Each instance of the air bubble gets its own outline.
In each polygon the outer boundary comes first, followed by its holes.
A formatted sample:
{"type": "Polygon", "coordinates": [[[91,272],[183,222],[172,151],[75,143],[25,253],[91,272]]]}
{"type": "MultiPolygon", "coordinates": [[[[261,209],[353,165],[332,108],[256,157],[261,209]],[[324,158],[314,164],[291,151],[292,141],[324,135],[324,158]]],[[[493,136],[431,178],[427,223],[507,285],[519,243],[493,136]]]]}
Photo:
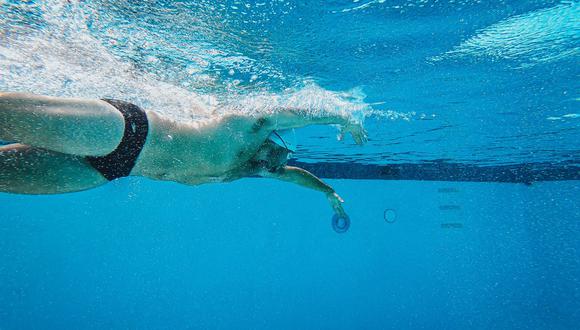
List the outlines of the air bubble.
{"type": "Polygon", "coordinates": [[[384,214],[384,220],[388,223],[394,223],[396,220],[397,215],[395,210],[391,209],[385,209],[384,214]]]}

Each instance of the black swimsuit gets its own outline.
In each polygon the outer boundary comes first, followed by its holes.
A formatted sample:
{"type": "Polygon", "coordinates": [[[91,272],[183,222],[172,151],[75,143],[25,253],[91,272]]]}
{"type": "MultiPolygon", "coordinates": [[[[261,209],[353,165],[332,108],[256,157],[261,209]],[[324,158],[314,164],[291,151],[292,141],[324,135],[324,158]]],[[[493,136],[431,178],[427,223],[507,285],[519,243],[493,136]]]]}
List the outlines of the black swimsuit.
{"type": "Polygon", "coordinates": [[[148,121],[145,111],[133,104],[118,100],[104,99],[102,100],[112,105],[121,112],[125,120],[125,125],[124,134],[121,141],[115,150],[107,155],[98,157],[88,156],[84,158],[109,181],[122,177],[129,176],[144,145],[148,134],[148,121]]]}

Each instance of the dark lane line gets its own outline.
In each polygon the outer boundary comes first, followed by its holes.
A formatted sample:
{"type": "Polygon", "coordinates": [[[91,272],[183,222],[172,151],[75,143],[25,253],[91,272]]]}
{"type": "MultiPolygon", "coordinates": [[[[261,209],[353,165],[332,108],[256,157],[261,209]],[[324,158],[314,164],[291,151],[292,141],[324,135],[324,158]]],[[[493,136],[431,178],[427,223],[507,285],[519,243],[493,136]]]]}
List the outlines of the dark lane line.
{"type": "Polygon", "coordinates": [[[289,165],[302,167],[320,177],[334,179],[360,179],[383,180],[411,180],[444,181],[491,182],[518,183],[530,184],[534,182],[547,181],[580,180],[580,167],[577,163],[573,164],[528,163],[524,164],[489,166],[479,166],[471,164],[466,164],[442,162],[433,162],[413,164],[388,164],[382,165],[370,164],[330,162],[316,163],[308,163],[290,160],[289,165]]]}

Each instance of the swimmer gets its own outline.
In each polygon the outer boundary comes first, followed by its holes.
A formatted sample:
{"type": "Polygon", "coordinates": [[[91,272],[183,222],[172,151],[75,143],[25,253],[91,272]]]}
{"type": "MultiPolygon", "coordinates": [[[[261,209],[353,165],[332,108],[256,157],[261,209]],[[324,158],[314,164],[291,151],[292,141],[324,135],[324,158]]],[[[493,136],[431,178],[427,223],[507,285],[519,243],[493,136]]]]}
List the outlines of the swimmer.
{"type": "Polygon", "coordinates": [[[215,182],[230,182],[244,177],[257,176],[291,182],[324,193],[338,217],[347,217],[342,205],[343,201],[333,188],[306,170],[286,165],[291,151],[276,132],[313,125],[338,124],[346,132],[350,133],[357,144],[366,142],[366,133],[362,126],[341,115],[311,116],[303,109],[284,109],[270,114],[253,117],[231,114],[196,123],[179,123],[152,111],[146,111],[133,104],[117,100],[100,100],[59,98],[22,93],[0,93],[0,140],[14,143],[0,147],[0,191],[24,194],[54,194],[81,191],[97,187],[115,179],[131,175],[192,185],[215,182]]]}

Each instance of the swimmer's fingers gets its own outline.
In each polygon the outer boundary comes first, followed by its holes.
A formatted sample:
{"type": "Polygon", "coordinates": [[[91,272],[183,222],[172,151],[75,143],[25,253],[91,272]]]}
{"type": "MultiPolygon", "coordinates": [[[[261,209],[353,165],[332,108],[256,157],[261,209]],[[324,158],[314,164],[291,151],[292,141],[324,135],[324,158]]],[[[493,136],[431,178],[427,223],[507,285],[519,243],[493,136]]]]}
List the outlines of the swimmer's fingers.
{"type": "Polygon", "coordinates": [[[366,129],[363,129],[363,134],[364,132],[363,139],[363,143],[367,143],[368,141],[368,133],[366,129]]]}
{"type": "Polygon", "coordinates": [[[344,203],[344,201],[335,191],[333,194],[333,197],[337,199],[340,203],[344,203]]]}
{"type": "Polygon", "coordinates": [[[335,212],[339,217],[343,218],[348,216],[347,215],[342,206],[343,205],[337,204],[339,205],[333,206],[334,213],[335,212]]]}
{"type": "Polygon", "coordinates": [[[367,142],[368,141],[368,137],[367,132],[362,125],[363,124],[349,124],[341,127],[341,130],[337,140],[341,141],[344,137],[344,134],[347,132],[351,134],[352,137],[356,144],[361,145],[367,142]]]}
{"type": "Polygon", "coordinates": [[[366,130],[361,126],[359,130],[353,131],[351,131],[351,134],[356,144],[361,145],[367,142],[368,142],[368,134],[366,130]]]}
{"type": "Polygon", "coordinates": [[[342,203],[344,203],[344,200],[335,192],[327,194],[327,197],[335,213],[341,216],[345,216],[346,214],[342,206],[342,203]]]}

